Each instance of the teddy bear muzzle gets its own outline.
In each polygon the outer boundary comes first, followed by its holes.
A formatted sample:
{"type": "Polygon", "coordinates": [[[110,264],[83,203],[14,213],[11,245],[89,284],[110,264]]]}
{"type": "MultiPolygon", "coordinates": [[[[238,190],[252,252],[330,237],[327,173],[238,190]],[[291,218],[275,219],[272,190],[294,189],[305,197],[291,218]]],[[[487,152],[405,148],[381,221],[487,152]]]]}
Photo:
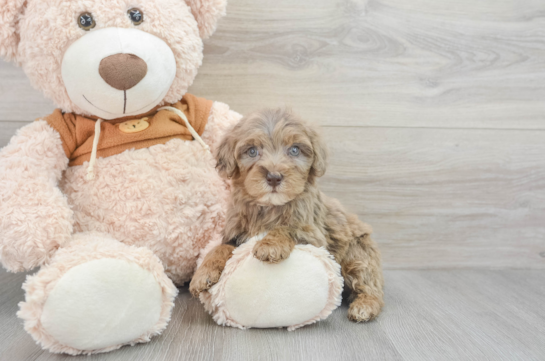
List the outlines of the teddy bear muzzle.
{"type": "Polygon", "coordinates": [[[169,90],[176,76],[177,67],[173,51],[167,43],[158,37],[142,30],[112,27],[90,31],[68,47],[64,54],[62,62],[62,76],[68,95],[73,102],[86,112],[105,120],[113,119],[145,113],[159,104],[169,90]]]}

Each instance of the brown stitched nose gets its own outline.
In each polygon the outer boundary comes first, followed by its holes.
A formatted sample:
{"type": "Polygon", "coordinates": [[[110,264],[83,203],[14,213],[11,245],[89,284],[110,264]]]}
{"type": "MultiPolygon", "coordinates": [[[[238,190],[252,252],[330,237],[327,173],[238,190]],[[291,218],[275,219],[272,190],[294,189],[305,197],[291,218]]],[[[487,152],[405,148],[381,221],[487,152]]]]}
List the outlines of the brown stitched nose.
{"type": "Polygon", "coordinates": [[[268,173],[266,179],[268,184],[273,188],[278,186],[281,182],[283,178],[284,177],[280,174],[276,173],[268,173]]]}
{"type": "Polygon", "coordinates": [[[106,83],[116,89],[125,91],[134,87],[147,75],[147,65],[145,61],[136,55],[130,54],[116,54],[107,57],[102,60],[99,67],[99,73],[106,83]]]}

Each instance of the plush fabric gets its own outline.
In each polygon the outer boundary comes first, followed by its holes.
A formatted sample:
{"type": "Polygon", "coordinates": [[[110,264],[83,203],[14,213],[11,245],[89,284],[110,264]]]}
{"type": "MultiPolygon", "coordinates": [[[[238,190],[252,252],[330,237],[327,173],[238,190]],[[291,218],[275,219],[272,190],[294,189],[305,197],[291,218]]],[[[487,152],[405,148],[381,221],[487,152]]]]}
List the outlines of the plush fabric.
{"type": "Polygon", "coordinates": [[[120,347],[124,344],[132,344],[149,341],[152,336],[160,334],[168,323],[177,289],[172,282],[165,274],[161,263],[149,249],[126,246],[105,234],[92,232],[73,235],[70,245],[59,250],[48,265],[44,267],[36,274],[28,277],[23,287],[26,291],[25,302],[21,302],[18,316],[24,320],[25,328],[38,343],[54,352],[60,352],[72,354],[106,352],[120,347]],[[58,296],[50,301],[49,297],[59,293],[78,292],[89,292],[88,295],[75,295],[71,298],[64,297],[65,304],[58,296]],[[153,307],[149,308],[149,304],[135,300],[133,304],[126,298],[151,297],[153,307]],[[116,329],[115,319],[133,327],[116,329]],[[99,326],[109,316],[111,324],[101,330],[99,326]],[[116,286],[131,293],[127,294],[114,293],[116,286]],[[126,281],[126,285],[117,285],[111,281],[126,281]],[[63,338],[64,343],[53,337],[52,333],[63,338]],[[138,289],[152,291],[146,295],[138,289]],[[142,311],[151,312],[151,315],[141,315],[142,311]],[[85,302],[83,296],[87,296],[90,302],[85,302]],[[118,273],[108,275],[107,270],[118,273]],[[133,331],[143,331],[135,336],[133,331]],[[61,306],[62,310],[55,310],[56,306],[61,306]],[[98,290],[102,283],[103,291],[98,290]]]}
{"type": "Polygon", "coordinates": [[[218,20],[226,14],[227,0],[185,0],[191,9],[191,11],[197,21],[200,35],[204,40],[208,38],[215,32],[218,20]]]}
{"type": "MultiPolygon", "coordinates": [[[[84,257],[71,264],[63,255],[68,245],[73,246],[72,232],[99,231],[109,235],[103,242],[97,242],[95,258],[120,256],[127,252],[113,253],[108,252],[108,242],[139,246],[160,259],[167,275],[176,283],[184,283],[193,274],[200,252],[208,243],[218,239],[225,222],[225,208],[229,185],[216,174],[214,159],[196,142],[177,139],[145,149],[129,150],[114,156],[97,159],[96,178],[92,183],[85,179],[86,165],[69,167],[59,134],[44,121],[38,121],[24,127],[0,153],[0,205],[0,254],[3,265],[11,271],[21,271],[50,263],[38,273],[37,282],[29,281],[26,286],[27,302],[21,305],[19,316],[25,320],[25,328],[45,347],[54,352],[76,353],[83,352],[103,352],[122,346],[116,343],[98,350],[84,350],[63,346],[43,329],[39,320],[43,305],[54,283],[43,284],[44,280],[59,276],[58,269],[65,271],[90,259],[84,257]]],[[[240,119],[240,115],[230,110],[227,105],[215,102],[212,107],[203,138],[214,151],[225,131],[240,119]]],[[[167,322],[170,309],[165,308],[162,327],[155,327],[146,336],[129,342],[144,342],[161,331],[167,322]]]]}
{"type": "Polygon", "coordinates": [[[19,17],[23,9],[26,0],[0,0],[0,56],[5,58],[8,60],[13,60],[16,58],[17,48],[19,41],[19,35],[17,31],[19,17]]]}
{"type": "MultiPolygon", "coordinates": [[[[186,3],[182,0],[145,0],[138,3],[138,8],[142,10],[144,17],[143,23],[137,26],[132,23],[127,15],[127,10],[135,6],[134,2],[127,0],[98,0],[94,1],[80,0],[0,0],[0,55],[10,60],[15,60],[22,66],[34,87],[40,90],[65,112],[86,115],[96,115],[79,106],[69,96],[64,83],[61,72],[63,53],[76,41],[94,31],[109,28],[134,29],[150,34],[166,43],[176,58],[176,75],[163,99],[157,99],[160,105],[172,103],[179,101],[193,81],[202,62],[203,37],[209,37],[215,29],[218,21],[225,13],[226,0],[191,0],[186,3]],[[83,31],[77,24],[79,15],[84,12],[91,12],[96,22],[96,27],[90,32],[83,31]]],[[[120,117],[124,114],[117,114],[114,118],[120,117]]],[[[124,91],[118,91],[122,96],[124,91]]]]}
{"type": "MultiPolygon", "coordinates": [[[[116,239],[126,244],[148,247],[162,260],[169,277],[176,283],[180,284],[188,281],[193,273],[201,250],[213,239],[219,235],[224,226],[228,187],[215,170],[215,159],[196,142],[174,139],[165,144],[137,150],[129,150],[114,156],[97,159],[95,170],[96,178],[92,181],[86,180],[87,164],[71,167],[65,172],[61,187],[75,213],[74,218],[74,228],[77,232],[98,231],[110,234],[116,239]]],[[[224,133],[216,132],[224,127],[217,124],[235,121],[241,117],[219,103],[215,103],[203,136],[213,148],[216,139],[224,133]],[[223,108],[224,112],[216,111],[217,106],[223,108]]]]}
{"type": "Polygon", "coordinates": [[[155,107],[158,102],[164,98],[176,76],[176,60],[171,49],[162,39],[139,29],[106,28],[92,31],[87,35],[74,42],[65,52],[62,64],[62,78],[70,98],[75,104],[86,112],[107,120],[118,118],[122,116],[133,116],[144,113],[155,107]],[[112,79],[104,79],[103,61],[117,55],[132,55],[147,67],[147,75],[141,78],[141,67],[136,67],[130,62],[126,64],[117,64],[119,71],[125,70],[125,81],[130,81],[132,86],[126,89],[112,86],[112,79]],[[82,61],[81,54],[86,54],[85,49],[95,49],[82,61]],[[137,77],[141,79],[137,82],[130,77],[137,77]]]}
{"type": "Polygon", "coordinates": [[[253,327],[261,328],[274,327],[287,327],[289,331],[327,318],[332,311],[340,305],[342,299],[343,279],[340,272],[340,266],[325,249],[307,245],[297,245],[288,259],[276,264],[264,263],[254,258],[252,250],[256,242],[264,236],[257,236],[237,248],[226,265],[219,282],[208,291],[201,293],[200,298],[208,312],[212,314],[215,321],[221,325],[236,327],[243,329],[253,327]]]}
{"type": "MultiPolygon", "coordinates": [[[[97,157],[109,157],[130,149],[148,148],[154,145],[163,144],[173,139],[192,140],[193,138],[184,121],[174,113],[166,110],[160,111],[156,107],[150,111],[135,117],[128,117],[116,119],[101,123],[101,131],[97,149],[97,157]],[[145,117],[150,125],[146,130],[129,134],[120,132],[119,124],[130,119],[140,119],[145,117]]],[[[58,108],[54,113],[43,119],[59,133],[63,142],[63,148],[70,161],[69,166],[81,165],[90,159],[95,133],[95,126],[96,118],[67,113],[63,113],[58,108]]],[[[187,117],[190,124],[199,135],[203,134],[209,118],[213,102],[205,99],[196,97],[190,94],[186,94],[183,99],[172,106],[183,111],[187,117]]]]}
{"type": "Polygon", "coordinates": [[[13,272],[19,272],[34,268],[47,262],[55,251],[69,241],[73,230],[73,213],[68,204],[66,197],[57,186],[63,171],[68,167],[68,159],[64,153],[60,136],[43,120],[26,126],[18,131],[7,146],[0,151],[0,260],[6,269],[13,272]]]}

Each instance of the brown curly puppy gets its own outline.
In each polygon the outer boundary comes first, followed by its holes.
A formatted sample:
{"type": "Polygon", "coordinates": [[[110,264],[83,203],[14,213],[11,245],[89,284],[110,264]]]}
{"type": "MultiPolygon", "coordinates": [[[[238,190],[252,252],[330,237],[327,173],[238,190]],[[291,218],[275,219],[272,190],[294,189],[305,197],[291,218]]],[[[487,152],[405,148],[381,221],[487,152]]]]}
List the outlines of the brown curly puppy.
{"type": "Polygon", "coordinates": [[[253,251],[255,257],[265,262],[277,263],[288,257],[296,244],[310,244],[318,247],[325,246],[341,266],[345,284],[351,291],[351,302],[348,314],[348,319],[359,322],[371,320],[378,315],[383,305],[383,280],[379,250],[370,237],[371,228],[352,214],[347,213],[337,200],[326,197],[316,186],[316,178],[325,174],[327,153],[324,143],[315,129],[289,112],[281,109],[260,111],[243,118],[223,140],[216,154],[218,170],[223,177],[232,179],[232,197],[224,233],[224,244],[211,251],[205,258],[191,281],[190,290],[195,297],[218,281],[227,261],[231,256],[234,245],[240,245],[253,236],[266,232],[267,236],[256,244],[253,251]]]}

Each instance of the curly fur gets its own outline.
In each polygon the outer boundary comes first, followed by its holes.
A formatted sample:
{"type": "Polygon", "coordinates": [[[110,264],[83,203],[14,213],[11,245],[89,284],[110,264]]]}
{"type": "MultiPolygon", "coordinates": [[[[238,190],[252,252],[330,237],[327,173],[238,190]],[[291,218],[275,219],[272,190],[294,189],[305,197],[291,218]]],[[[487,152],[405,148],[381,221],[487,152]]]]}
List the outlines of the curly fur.
{"type": "Polygon", "coordinates": [[[16,57],[18,43],[20,39],[17,30],[19,19],[24,7],[26,0],[0,0],[0,25],[0,37],[0,57],[4,57],[8,60],[14,60],[16,57]]]}
{"type": "MultiPolygon", "coordinates": [[[[329,198],[320,192],[315,179],[325,173],[327,154],[325,145],[317,130],[288,111],[281,109],[260,111],[247,116],[229,132],[216,152],[220,174],[231,179],[233,189],[222,242],[241,244],[258,234],[267,233],[266,237],[253,247],[254,256],[269,263],[280,262],[289,255],[295,244],[307,244],[326,248],[341,266],[346,285],[351,291],[351,304],[348,316],[353,321],[368,321],[377,316],[383,305],[383,280],[379,250],[370,237],[371,227],[361,221],[354,215],[347,212],[337,200],[329,198]],[[283,178],[278,186],[271,186],[266,179],[268,174],[278,174],[283,178]],[[301,153],[296,156],[290,154],[290,148],[296,144],[301,153]],[[258,149],[258,156],[252,157],[249,150],[253,147],[258,149]]],[[[211,272],[226,262],[221,260],[222,253],[205,260],[196,274],[211,272]]]]}
{"type": "MultiPolygon", "coordinates": [[[[163,145],[158,145],[145,149],[126,151],[118,155],[97,160],[95,180],[91,183],[86,180],[87,163],[68,169],[61,183],[61,187],[75,213],[74,229],[78,232],[97,231],[110,234],[116,239],[126,244],[150,248],[161,260],[169,277],[178,285],[187,282],[193,274],[201,250],[212,240],[218,237],[225,224],[225,212],[228,196],[228,188],[226,182],[220,178],[214,168],[215,161],[198,143],[174,139],[163,145]]],[[[223,104],[214,103],[211,116],[203,137],[214,150],[226,128],[241,117],[223,104]]]]}
{"type": "MultiPolygon", "coordinates": [[[[214,168],[215,160],[196,142],[176,140],[146,149],[129,150],[118,155],[97,160],[96,179],[91,183],[85,179],[87,164],[70,168],[58,134],[45,121],[39,121],[22,128],[0,154],[0,259],[10,271],[21,271],[43,265],[42,269],[26,282],[27,299],[18,315],[25,320],[25,329],[41,344],[52,351],[76,354],[83,352],[60,344],[47,334],[39,322],[44,304],[50,291],[68,269],[91,259],[116,258],[132,261],[147,269],[149,262],[153,263],[151,271],[164,287],[169,298],[176,292],[166,282],[183,283],[190,279],[195,270],[198,257],[209,242],[216,244],[221,241],[221,231],[225,225],[225,212],[228,195],[228,182],[219,177],[214,168]],[[92,240],[96,232],[100,232],[100,241],[92,240]],[[86,232],[87,237],[75,232],[86,232]]],[[[214,152],[217,148],[225,132],[242,117],[226,105],[215,102],[203,137],[214,152]]],[[[153,329],[132,343],[143,342],[164,330],[172,307],[164,303],[161,321],[153,329]]],[[[106,349],[89,351],[84,353],[106,352],[122,346],[115,345],[106,349]]]]}
{"type": "Polygon", "coordinates": [[[186,0],[186,2],[189,6],[193,15],[197,21],[201,38],[206,39],[212,35],[216,29],[217,23],[221,17],[226,16],[226,10],[227,0],[186,0]]]}
{"type": "Polygon", "coordinates": [[[18,272],[33,268],[48,262],[54,252],[69,241],[73,230],[73,213],[68,204],[66,199],[57,186],[63,172],[68,166],[68,160],[62,147],[60,136],[44,121],[39,121],[20,129],[7,146],[0,151],[0,260],[6,269],[13,272],[18,272]],[[33,223],[40,226],[28,226],[33,223]]]}

